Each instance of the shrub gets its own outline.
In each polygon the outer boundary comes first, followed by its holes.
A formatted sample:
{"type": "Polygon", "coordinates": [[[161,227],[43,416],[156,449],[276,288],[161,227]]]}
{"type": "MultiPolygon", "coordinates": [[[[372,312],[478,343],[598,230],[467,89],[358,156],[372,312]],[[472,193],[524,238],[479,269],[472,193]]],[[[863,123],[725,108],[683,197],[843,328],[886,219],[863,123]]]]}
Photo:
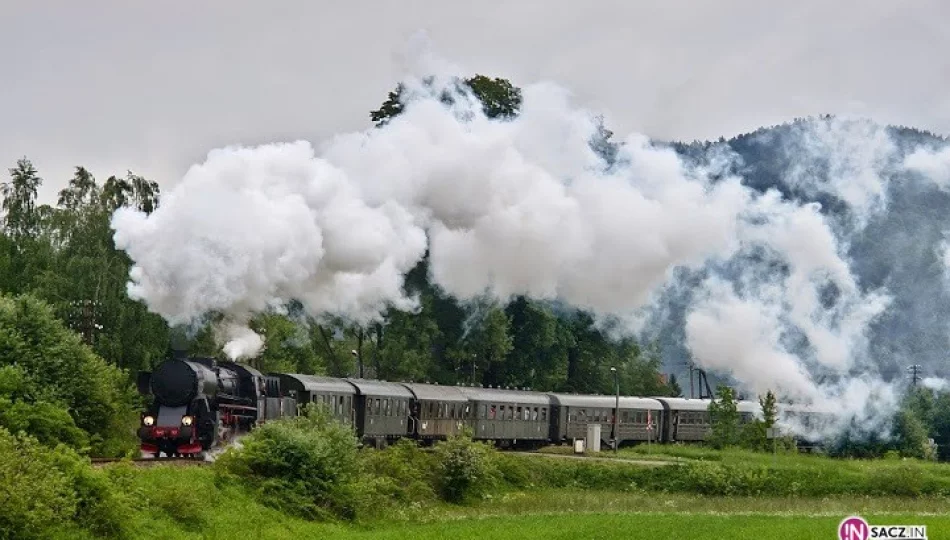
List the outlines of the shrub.
{"type": "Polygon", "coordinates": [[[216,468],[223,473],[241,478],[249,482],[258,490],[264,503],[310,519],[341,517],[352,519],[355,515],[355,483],[359,470],[357,441],[350,428],[337,422],[323,409],[309,403],[302,416],[265,423],[243,439],[241,447],[228,449],[216,462],[216,468]]]}
{"type": "Polygon", "coordinates": [[[487,444],[473,441],[469,431],[439,443],[434,447],[437,458],[438,484],[440,493],[445,500],[454,503],[461,503],[484,494],[500,480],[499,471],[495,462],[496,456],[494,449],[487,444]]]}
{"type": "Polygon", "coordinates": [[[92,468],[88,462],[66,447],[60,446],[53,455],[55,466],[66,475],[75,494],[76,510],[72,518],[73,524],[100,537],[117,538],[127,538],[129,532],[127,527],[128,517],[137,507],[130,494],[118,489],[106,472],[92,468]]]}
{"type": "Polygon", "coordinates": [[[374,493],[377,499],[370,504],[381,503],[391,503],[395,506],[400,507],[407,504],[428,502],[435,499],[435,456],[421,450],[414,440],[404,439],[383,450],[367,448],[362,450],[360,456],[364,477],[360,492],[374,493]]]}
{"type": "Polygon", "coordinates": [[[43,538],[49,531],[51,524],[68,521],[76,510],[75,495],[71,488],[68,477],[52,465],[51,452],[40,446],[35,440],[23,437],[15,437],[4,428],[0,428],[0,475],[0,538],[43,538]]]}
{"type": "MultiPolygon", "coordinates": [[[[98,455],[122,455],[135,448],[134,430],[137,420],[134,408],[137,399],[135,390],[125,372],[109,364],[82,342],[77,334],[64,326],[47,304],[27,295],[15,297],[0,296],[0,368],[7,367],[2,376],[3,391],[12,402],[43,407],[53,406],[68,412],[75,426],[89,434],[88,442],[92,452],[98,455]]],[[[43,422],[32,421],[24,427],[30,432],[37,428],[39,437],[51,439],[43,422]]],[[[73,444],[85,444],[84,438],[69,435],[59,441],[73,444]]],[[[57,418],[57,426],[70,426],[57,418]]]]}
{"type": "Polygon", "coordinates": [[[112,538],[123,538],[127,536],[125,523],[131,508],[105,475],[95,470],[75,452],[64,446],[51,449],[39,443],[35,438],[24,435],[15,436],[0,426],[0,494],[0,538],[47,538],[58,533],[73,537],[79,530],[112,538]]]}

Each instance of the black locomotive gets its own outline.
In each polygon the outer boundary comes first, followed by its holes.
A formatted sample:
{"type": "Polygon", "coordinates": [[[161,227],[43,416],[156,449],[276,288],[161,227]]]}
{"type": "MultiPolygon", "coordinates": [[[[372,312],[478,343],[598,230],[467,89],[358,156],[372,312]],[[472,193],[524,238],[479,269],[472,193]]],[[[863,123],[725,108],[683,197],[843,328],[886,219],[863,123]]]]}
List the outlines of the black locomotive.
{"type": "MultiPolygon", "coordinates": [[[[139,431],[142,454],[199,457],[219,443],[225,443],[265,421],[298,414],[299,408],[310,402],[324,406],[335,419],[351,426],[361,442],[379,447],[402,437],[429,443],[459,433],[464,427],[472,430],[475,439],[491,441],[501,446],[538,446],[551,443],[560,444],[586,436],[589,425],[600,424],[603,444],[702,442],[712,431],[707,399],[614,396],[544,393],[520,389],[401,383],[353,378],[336,378],[297,374],[264,374],[247,365],[179,354],[162,364],[152,373],[139,374],[139,391],[155,397],[142,416],[139,431]]],[[[785,418],[796,416],[810,423],[823,422],[831,412],[807,406],[779,404],[780,415],[785,418]]],[[[736,406],[744,422],[761,415],[758,402],[740,400],[736,406]]]]}
{"type": "Polygon", "coordinates": [[[279,378],[265,375],[247,365],[201,357],[186,357],[178,352],[176,357],[163,363],[153,372],[139,373],[138,390],[155,398],[142,415],[138,433],[143,453],[157,455],[199,457],[217,444],[231,440],[237,434],[251,430],[257,423],[266,418],[283,416],[285,411],[296,411],[296,403],[291,399],[279,399],[279,378]]]}

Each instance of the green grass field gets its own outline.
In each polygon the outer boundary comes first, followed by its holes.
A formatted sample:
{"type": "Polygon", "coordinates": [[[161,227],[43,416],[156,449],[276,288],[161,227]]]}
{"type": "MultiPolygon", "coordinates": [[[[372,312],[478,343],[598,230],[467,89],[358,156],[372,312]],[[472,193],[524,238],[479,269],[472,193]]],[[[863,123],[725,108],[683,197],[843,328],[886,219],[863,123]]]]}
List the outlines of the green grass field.
{"type": "MultiPolygon", "coordinates": [[[[416,540],[457,539],[477,539],[490,538],[496,540],[544,539],[557,540],[593,539],[656,540],[713,540],[736,539],[776,540],[799,539],[835,539],[841,518],[834,517],[782,516],[753,515],[749,516],[723,515],[649,514],[619,513],[615,514],[551,515],[510,516],[498,518],[483,518],[415,525],[402,525],[385,529],[366,531],[342,531],[334,538],[371,539],[394,539],[411,538],[416,540]]],[[[884,517],[866,516],[873,523],[927,525],[930,539],[945,538],[950,535],[940,535],[939,531],[950,531],[950,518],[889,515],[884,517]]]]}
{"type": "Polygon", "coordinates": [[[309,522],[264,506],[247,491],[236,486],[217,484],[209,468],[161,466],[133,472],[128,488],[142,497],[143,509],[132,517],[135,538],[190,539],[272,538],[411,539],[473,538],[512,539],[593,539],[622,538],[626,539],[835,538],[837,524],[846,516],[857,513],[874,523],[929,525],[931,538],[942,538],[941,531],[950,531],[950,501],[942,497],[873,497],[839,496],[816,498],[790,497],[709,497],[687,494],[558,489],[507,492],[466,506],[439,504],[423,508],[411,508],[380,520],[355,525],[309,522]]]}

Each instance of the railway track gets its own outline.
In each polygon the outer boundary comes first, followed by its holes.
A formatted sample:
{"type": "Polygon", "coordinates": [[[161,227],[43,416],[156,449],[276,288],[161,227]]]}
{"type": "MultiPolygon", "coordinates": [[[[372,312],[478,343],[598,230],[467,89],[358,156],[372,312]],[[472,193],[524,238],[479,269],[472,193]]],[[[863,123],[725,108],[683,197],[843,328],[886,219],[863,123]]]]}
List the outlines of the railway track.
{"type": "Polygon", "coordinates": [[[178,466],[203,466],[210,465],[212,462],[196,458],[168,457],[163,457],[159,458],[133,458],[129,459],[119,458],[91,458],[92,466],[99,467],[112,463],[116,463],[124,461],[130,461],[134,466],[141,467],[145,467],[163,464],[172,464],[178,466]]]}

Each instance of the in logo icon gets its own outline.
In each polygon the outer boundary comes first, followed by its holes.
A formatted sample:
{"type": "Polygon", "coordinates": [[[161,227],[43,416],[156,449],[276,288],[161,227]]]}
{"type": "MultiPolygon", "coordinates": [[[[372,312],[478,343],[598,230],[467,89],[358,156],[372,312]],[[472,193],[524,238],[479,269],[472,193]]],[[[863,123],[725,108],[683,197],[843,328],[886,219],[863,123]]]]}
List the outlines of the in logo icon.
{"type": "Polygon", "coordinates": [[[851,516],[846,518],[840,523],[838,531],[838,536],[840,540],[867,540],[870,535],[870,527],[867,521],[858,516],[851,516]]]}

